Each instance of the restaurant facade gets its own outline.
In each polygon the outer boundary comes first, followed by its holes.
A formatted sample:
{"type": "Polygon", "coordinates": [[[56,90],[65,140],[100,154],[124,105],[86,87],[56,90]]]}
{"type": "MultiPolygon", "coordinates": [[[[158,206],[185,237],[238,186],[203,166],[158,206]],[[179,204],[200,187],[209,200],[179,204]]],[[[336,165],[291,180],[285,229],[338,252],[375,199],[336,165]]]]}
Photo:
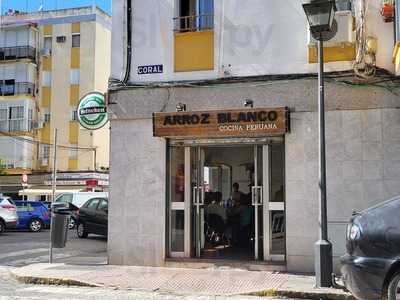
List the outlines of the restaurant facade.
{"type": "MultiPolygon", "coordinates": [[[[250,6],[239,1],[201,1],[199,6],[186,5],[188,1],[130,2],[135,8],[131,16],[133,21],[132,44],[126,47],[126,23],[128,3],[113,3],[112,81],[109,90],[109,110],[111,129],[110,168],[110,197],[108,243],[109,264],[125,265],[204,267],[218,265],[231,265],[253,269],[307,272],[314,271],[314,246],[319,233],[318,129],[315,45],[310,39],[306,19],[300,4],[296,6],[290,1],[257,1],[250,6]],[[269,42],[259,45],[261,35],[269,42]],[[157,18],[147,12],[157,11],[157,18]]],[[[345,252],[346,225],[352,214],[400,193],[400,103],[390,48],[393,41],[393,28],[386,27],[376,16],[380,14],[372,8],[367,19],[381,34],[377,42],[383,50],[376,54],[376,75],[365,82],[353,68],[357,43],[352,23],[358,20],[354,11],[346,9],[335,13],[343,32],[352,33],[327,45],[326,125],[328,228],[336,270],[340,256],[345,252]]]]}

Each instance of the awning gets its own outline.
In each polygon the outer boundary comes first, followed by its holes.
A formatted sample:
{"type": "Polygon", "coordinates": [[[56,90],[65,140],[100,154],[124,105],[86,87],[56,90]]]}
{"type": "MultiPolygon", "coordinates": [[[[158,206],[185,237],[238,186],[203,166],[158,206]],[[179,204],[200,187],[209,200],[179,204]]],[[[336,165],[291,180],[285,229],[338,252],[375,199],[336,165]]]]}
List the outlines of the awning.
{"type": "MultiPolygon", "coordinates": [[[[44,189],[39,189],[29,188],[31,189],[19,190],[19,195],[22,196],[39,196],[44,195],[42,196],[51,195],[53,194],[52,188],[44,189]]],[[[55,190],[56,195],[63,193],[73,193],[82,191],[82,188],[76,187],[75,188],[71,187],[57,187],[56,192],[55,190]]]]}

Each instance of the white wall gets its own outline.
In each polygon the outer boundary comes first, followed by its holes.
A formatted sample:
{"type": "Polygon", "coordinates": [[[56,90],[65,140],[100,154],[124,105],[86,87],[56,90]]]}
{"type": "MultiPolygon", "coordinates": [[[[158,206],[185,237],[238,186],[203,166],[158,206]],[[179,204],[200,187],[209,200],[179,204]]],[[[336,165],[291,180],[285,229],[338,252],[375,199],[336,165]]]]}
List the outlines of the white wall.
{"type": "MultiPolygon", "coordinates": [[[[223,77],[225,71],[234,76],[305,73],[316,72],[316,64],[308,64],[307,31],[307,22],[300,1],[264,0],[251,0],[247,1],[233,0],[225,0],[215,1],[215,69],[211,71],[173,73],[173,22],[176,0],[150,0],[146,1],[132,0],[133,12],[133,45],[131,75],[131,82],[156,81],[189,80],[223,77]],[[164,64],[164,74],[144,75],[137,75],[137,66],[164,64]]],[[[391,53],[393,49],[393,23],[385,24],[379,14],[380,0],[370,0],[368,15],[368,33],[377,37],[379,46],[377,61],[379,66],[392,70],[391,53]]],[[[122,79],[125,71],[124,67],[126,59],[126,24],[125,1],[113,1],[112,77],[122,79]]],[[[326,70],[330,71],[351,69],[352,62],[327,63],[326,70]]]]}

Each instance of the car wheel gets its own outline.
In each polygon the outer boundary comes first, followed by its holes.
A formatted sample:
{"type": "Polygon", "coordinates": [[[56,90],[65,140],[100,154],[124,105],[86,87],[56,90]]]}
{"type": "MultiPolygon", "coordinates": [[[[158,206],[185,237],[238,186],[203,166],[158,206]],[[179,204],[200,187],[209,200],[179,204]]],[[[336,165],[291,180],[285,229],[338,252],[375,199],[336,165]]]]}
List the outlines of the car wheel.
{"type": "Polygon", "coordinates": [[[0,222],[0,234],[4,232],[5,230],[5,225],[3,221],[1,219],[0,222]]]}
{"type": "Polygon", "coordinates": [[[387,299],[390,300],[396,300],[400,295],[400,271],[397,271],[392,277],[388,285],[387,290],[387,299]]]}
{"type": "Polygon", "coordinates": [[[68,228],[70,230],[74,229],[76,224],[75,219],[71,217],[69,221],[68,228]]]}
{"type": "Polygon", "coordinates": [[[79,223],[77,229],[77,234],[79,238],[87,238],[88,234],[86,230],[85,225],[83,223],[79,223]]]}
{"type": "Polygon", "coordinates": [[[37,232],[41,231],[43,225],[42,224],[41,220],[37,219],[32,219],[29,224],[29,230],[33,232],[37,232]]]}

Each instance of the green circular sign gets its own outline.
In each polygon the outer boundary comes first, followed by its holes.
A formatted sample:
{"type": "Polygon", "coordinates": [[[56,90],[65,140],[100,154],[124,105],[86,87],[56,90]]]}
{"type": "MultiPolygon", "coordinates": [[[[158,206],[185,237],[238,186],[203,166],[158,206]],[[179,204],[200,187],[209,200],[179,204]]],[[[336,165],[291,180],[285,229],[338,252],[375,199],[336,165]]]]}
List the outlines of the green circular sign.
{"type": "Polygon", "coordinates": [[[77,114],[80,125],[87,129],[91,130],[95,130],[101,128],[107,123],[108,119],[107,109],[105,99],[103,94],[96,92],[92,92],[82,97],[78,105],[77,110],[77,114]]]}

